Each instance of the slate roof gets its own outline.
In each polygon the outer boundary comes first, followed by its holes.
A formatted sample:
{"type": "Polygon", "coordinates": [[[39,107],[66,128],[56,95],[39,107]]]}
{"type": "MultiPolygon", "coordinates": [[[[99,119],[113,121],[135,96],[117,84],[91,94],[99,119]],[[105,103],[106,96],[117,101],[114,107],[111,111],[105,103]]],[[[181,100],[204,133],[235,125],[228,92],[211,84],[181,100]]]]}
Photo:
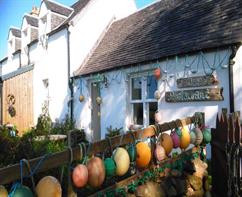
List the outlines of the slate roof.
{"type": "Polygon", "coordinates": [[[51,34],[49,35],[52,35],[61,30],[70,24],[68,24],[79,12],[80,14],[80,11],[92,0],[78,0],[78,1],[71,6],[71,7],[73,10],[72,14],[65,20],[65,22],[56,29],[55,29],[49,33],[51,34]]]}
{"type": "Polygon", "coordinates": [[[44,1],[46,5],[47,9],[51,10],[51,11],[56,13],[59,14],[63,15],[68,17],[72,12],[73,10],[67,7],[59,5],[59,4],[53,2],[48,0],[44,0],[44,1]]]}
{"type": "Polygon", "coordinates": [[[21,30],[13,27],[12,27],[8,30],[12,32],[13,36],[20,38],[21,38],[21,30]]]}
{"type": "Polygon", "coordinates": [[[99,72],[120,67],[142,63],[167,57],[201,50],[202,49],[214,48],[235,43],[240,43],[242,40],[242,0],[236,0],[161,0],[119,21],[113,23],[104,37],[84,65],[81,65],[75,73],[76,76],[99,72]]]}
{"type": "Polygon", "coordinates": [[[38,27],[38,19],[39,18],[28,15],[23,16],[26,18],[28,24],[32,25],[30,26],[38,27]]]}
{"type": "Polygon", "coordinates": [[[91,0],[79,0],[71,6],[74,10],[73,14],[69,17],[68,21],[69,21],[77,15],[90,1],[91,0]]]}

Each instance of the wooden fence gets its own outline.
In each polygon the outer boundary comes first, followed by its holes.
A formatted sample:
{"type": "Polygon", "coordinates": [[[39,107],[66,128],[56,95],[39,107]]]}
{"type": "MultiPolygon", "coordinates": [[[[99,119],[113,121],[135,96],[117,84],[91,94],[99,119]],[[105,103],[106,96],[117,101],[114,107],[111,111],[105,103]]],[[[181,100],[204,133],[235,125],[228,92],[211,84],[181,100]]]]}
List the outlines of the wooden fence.
{"type": "MultiPolygon", "coordinates": [[[[173,129],[179,127],[191,124],[195,122],[199,116],[200,118],[200,122],[204,122],[204,113],[196,113],[194,116],[183,119],[182,120],[178,119],[174,121],[169,122],[150,126],[142,130],[129,132],[125,134],[113,137],[108,140],[106,139],[99,141],[91,143],[89,147],[90,147],[89,152],[88,150],[89,155],[101,153],[105,151],[112,143],[112,148],[130,143],[133,143],[133,137],[136,139],[141,139],[154,136],[159,133],[173,129]]],[[[35,172],[36,173],[42,172],[60,166],[65,165],[70,163],[70,160],[80,160],[81,154],[81,150],[79,146],[75,146],[71,148],[71,152],[69,149],[50,155],[43,160],[43,158],[43,157],[36,158],[28,161],[31,169],[34,169],[37,164],[42,160],[44,161],[35,172]]],[[[20,164],[17,164],[0,169],[0,185],[9,183],[20,179],[20,164]]],[[[135,175],[125,182],[121,182],[118,184],[110,187],[115,187],[123,184],[138,178],[139,176],[135,175]]],[[[24,165],[22,171],[22,176],[28,176],[29,172],[28,168],[24,165]]]]}
{"type": "Polygon", "coordinates": [[[223,109],[221,116],[217,115],[216,128],[212,130],[212,144],[211,142],[212,148],[212,186],[213,184],[212,190],[213,196],[218,197],[237,197],[241,196],[241,182],[240,178],[241,158],[241,136],[242,134],[240,122],[240,114],[237,112],[227,115],[227,110],[223,109]]]}

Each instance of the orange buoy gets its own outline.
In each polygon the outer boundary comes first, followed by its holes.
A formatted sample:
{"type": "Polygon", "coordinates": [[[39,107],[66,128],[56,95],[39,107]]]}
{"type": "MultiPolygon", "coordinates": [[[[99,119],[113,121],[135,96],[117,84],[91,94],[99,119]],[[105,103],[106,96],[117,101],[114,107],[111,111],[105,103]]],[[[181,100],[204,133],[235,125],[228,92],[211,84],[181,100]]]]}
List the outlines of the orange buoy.
{"type": "Polygon", "coordinates": [[[188,127],[182,127],[181,132],[180,143],[180,147],[181,149],[185,149],[189,146],[190,142],[190,134],[188,129],[186,128],[188,127]]]}
{"type": "Polygon", "coordinates": [[[149,126],[143,129],[145,130],[141,131],[142,135],[142,138],[145,138],[153,136],[155,133],[155,129],[157,128],[153,125],[151,125],[149,126]]]}
{"type": "Polygon", "coordinates": [[[43,177],[38,183],[36,187],[36,192],[38,197],[61,197],[62,195],[62,191],[61,186],[59,182],[55,177],[51,176],[45,176],[47,177],[43,177]]]}
{"type": "Polygon", "coordinates": [[[166,133],[162,133],[160,137],[160,143],[162,147],[163,145],[164,150],[165,148],[166,154],[167,155],[169,155],[173,148],[173,143],[172,139],[170,135],[166,133]]]}
{"type": "Polygon", "coordinates": [[[143,168],[147,167],[150,162],[151,158],[151,150],[148,144],[144,142],[140,142],[136,144],[136,152],[137,150],[136,163],[138,168],[143,168]]]}
{"type": "Polygon", "coordinates": [[[82,164],[78,164],[74,169],[72,173],[72,176],[73,184],[78,188],[84,187],[87,183],[88,179],[88,171],[86,166],[82,164]]]}
{"type": "Polygon", "coordinates": [[[104,181],[105,177],[105,169],[104,162],[98,157],[94,157],[90,159],[87,164],[88,174],[88,181],[89,185],[96,188],[96,187],[100,187],[104,181]]]}

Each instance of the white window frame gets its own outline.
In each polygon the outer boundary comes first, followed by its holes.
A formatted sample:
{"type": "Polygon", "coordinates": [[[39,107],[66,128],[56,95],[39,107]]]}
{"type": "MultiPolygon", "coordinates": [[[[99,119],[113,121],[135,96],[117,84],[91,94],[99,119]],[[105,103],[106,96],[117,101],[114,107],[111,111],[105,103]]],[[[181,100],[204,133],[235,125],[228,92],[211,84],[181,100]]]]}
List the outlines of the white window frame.
{"type": "Polygon", "coordinates": [[[134,118],[133,120],[134,114],[134,109],[133,104],[136,103],[143,103],[143,124],[142,126],[146,127],[150,124],[149,121],[149,107],[148,103],[155,102],[156,102],[157,106],[157,110],[158,108],[158,103],[156,99],[147,99],[147,76],[149,76],[153,75],[146,72],[141,73],[135,74],[131,74],[130,78],[129,79],[129,101],[131,109],[131,121],[133,125],[134,123],[134,118]],[[132,79],[136,78],[140,77],[141,77],[141,100],[132,100],[132,79]]]}

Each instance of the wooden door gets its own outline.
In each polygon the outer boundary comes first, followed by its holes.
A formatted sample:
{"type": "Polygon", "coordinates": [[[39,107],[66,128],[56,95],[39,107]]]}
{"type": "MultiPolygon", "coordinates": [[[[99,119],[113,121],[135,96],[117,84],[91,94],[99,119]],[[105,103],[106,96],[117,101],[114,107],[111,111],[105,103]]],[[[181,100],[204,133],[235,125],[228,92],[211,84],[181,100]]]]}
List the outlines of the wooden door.
{"type": "Polygon", "coordinates": [[[92,137],[93,141],[96,141],[101,139],[101,132],[100,117],[101,113],[100,104],[97,103],[96,98],[100,96],[99,85],[99,83],[91,83],[91,93],[92,105],[91,122],[92,132],[93,130],[92,137]]]}

